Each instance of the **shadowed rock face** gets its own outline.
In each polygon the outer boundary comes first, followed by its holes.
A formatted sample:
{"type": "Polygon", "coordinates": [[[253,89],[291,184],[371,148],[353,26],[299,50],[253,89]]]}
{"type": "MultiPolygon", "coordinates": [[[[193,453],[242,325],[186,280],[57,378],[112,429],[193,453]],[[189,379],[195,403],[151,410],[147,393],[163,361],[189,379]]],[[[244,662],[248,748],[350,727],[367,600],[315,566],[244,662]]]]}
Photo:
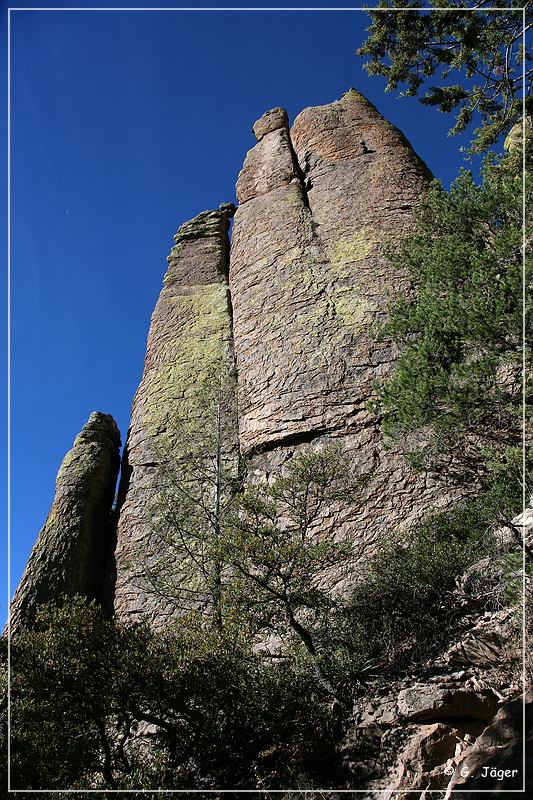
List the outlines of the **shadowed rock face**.
{"type": "Polygon", "coordinates": [[[151,590],[141,576],[151,557],[159,555],[161,545],[153,526],[154,499],[164,482],[166,465],[181,452],[184,423],[203,413],[194,394],[203,387],[213,373],[220,370],[229,374],[232,366],[231,323],[227,282],[229,247],[227,218],[233,214],[233,206],[224,203],[221,211],[204,212],[180,227],[168,259],[169,267],[164,279],[164,285],[151,320],[143,376],[133,401],[131,422],[122,465],[114,572],[110,582],[115,583],[114,609],[118,616],[135,620],[146,619],[155,627],[162,627],[175,612],[173,604],[151,590]]]}
{"type": "Polygon", "coordinates": [[[120,460],[120,435],[115,422],[110,415],[94,412],[90,417],[62,462],[57,478],[55,496],[51,510],[34,546],[24,573],[11,604],[11,631],[30,625],[40,604],[67,594],[82,594],[92,599],[99,597],[111,535],[110,518],[120,460]]]}

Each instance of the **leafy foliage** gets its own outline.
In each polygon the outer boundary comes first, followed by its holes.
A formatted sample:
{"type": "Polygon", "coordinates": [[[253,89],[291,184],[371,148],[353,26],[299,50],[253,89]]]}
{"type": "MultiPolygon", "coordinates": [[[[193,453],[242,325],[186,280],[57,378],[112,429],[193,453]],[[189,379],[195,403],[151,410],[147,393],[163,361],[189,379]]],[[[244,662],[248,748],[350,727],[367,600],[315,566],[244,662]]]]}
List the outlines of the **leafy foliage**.
{"type": "Polygon", "coordinates": [[[41,608],[36,629],[17,636],[12,643],[12,776],[14,788],[191,788],[279,786],[293,785],[299,778],[318,783],[336,770],[329,714],[312,679],[301,674],[296,678],[288,661],[274,668],[248,649],[187,623],[163,634],[154,634],[142,625],[124,626],[104,619],[95,605],[78,598],[59,607],[50,605],[41,608]]]}
{"type": "MultiPolygon", "coordinates": [[[[395,439],[418,431],[413,449],[420,465],[432,464],[455,472],[463,482],[478,474],[482,465],[488,474],[511,472],[517,467],[522,433],[522,275],[522,180],[512,155],[498,163],[485,162],[482,185],[476,185],[470,173],[464,170],[448,192],[435,182],[421,204],[415,231],[389,258],[400,269],[407,268],[413,285],[412,296],[398,298],[389,305],[389,316],[378,335],[392,338],[402,350],[391,377],[377,387],[378,399],[373,408],[381,415],[382,428],[387,436],[395,439]]],[[[527,250],[526,273],[531,276],[531,254],[527,250]]]]}
{"type": "Polygon", "coordinates": [[[311,656],[316,656],[319,650],[315,632],[335,606],[334,589],[348,566],[351,552],[348,542],[335,540],[335,530],[318,530],[318,524],[324,521],[324,512],[334,505],[339,508],[352,502],[362,479],[351,479],[345,455],[334,445],[322,451],[303,452],[290,462],[284,474],[276,475],[272,482],[252,484],[237,499],[226,525],[226,534],[222,545],[223,557],[235,572],[234,589],[238,603],[245,606],[247,615],[252,616],[254,631],[267,630],[281,637],[289,629],[303,644],[311,656]]]}
{"type": "MultiPolygon", "coordinates": [[[[465,612],[464,597],[454,594],[456,579],[471,565],[488,553],[494,556],[494,542],[486,535],[494,521],[494,503],[489,497],[464,502],[445,512],[433,513],[402,537],[396,536],[372,560],[367,577],[357,585],[345,613],[349,624],[350,648],[365,656],[372,674],[391,674],[417,666],[433,656],[457,631],[457,621],[465,612]]],[[[476,610],[476,596],[472,596],[469,611],[476,610]]]]}
{"type": "Polygon", "coordinates": [[[511,0],[508,11],[490,9],[488,2],[477,3],[476,10],[465,11],[455,10],[472,7],[462,0],[450,8],[446,2],[437,0],[432,4],[435,10],[428,12],[420,11],[421,5],[417,0],[380,0],[379,10],[369,11],[372,21],[368,38],[357,54],[370,59],[364,66],[370,75],[386,76],[387,82],[386,91],[404,86],[403,95],[415,96],[422,92],[421,102],[435,107],[444,112],[457,112],[452,134],[464,131],[478,114],[482,125],[476,130],[472,151],[482,152],[496,143],[501,134],[509,131],[522,117],[522,90],[526,92],[529,114],[532,110],[530,97],[533,69],[529,67],[531,56],[522,46],[524,8],[527,31],[532,25],[531,2],[521,0],[511,0]],[[435,76],[439,84],[427,87],[427,81],[435,76]],[[523,63],[525,59],[525,87],[523,80],[523,63]]]}
{"type": "Polygon", "coordinates": [[[58,609],[51,610],[49,622],[45,611],[38,614],[35,632],[24,634],[12,642],[12,779],[14,788],[50,788],[74,785],[81,773],[97,764],[100,769],[106,769],[100,759],[100,749],[103,744],[102,727],[105,723],[107,668],[112,653],[108,625],[81,601],[75,607],[72,616],[58,609]],[[102,653],[92,653],[88,645],[94,638],[101,642],[102,653]]]}
{"type": "MultiPolygon", "coordinates": [[[[344,699],[359,693],[367,680],[395,675],[432,656],[452,635],[464,609],[454,591],[457,576],[488,552],[487,530],[494,522],[495,498],[467,502],[450,512],[434,514],[401,538],[394,537],[369,565],[369,572],[355,587],[349,601],[328,606],[327,637],[317,624],[310,629],[319,648],[318,657],[301,646],[289,645],[275,657],[255,649],[245,632],[240,639],[202,624],[201,618],[188,615],[163,633],[154,633],[142,625],[122,625],[104,618],[94,603],[78,598],[40,608],[35,630],[23,632],[12,640],[12,778],[14,788],[236,788],[292,788],[335,785],[346,779],[334,747],[342,722],[326,682],[344,699]]],[[[477,595],[473,595],[468,610],[477,609],[477,595]]]]}

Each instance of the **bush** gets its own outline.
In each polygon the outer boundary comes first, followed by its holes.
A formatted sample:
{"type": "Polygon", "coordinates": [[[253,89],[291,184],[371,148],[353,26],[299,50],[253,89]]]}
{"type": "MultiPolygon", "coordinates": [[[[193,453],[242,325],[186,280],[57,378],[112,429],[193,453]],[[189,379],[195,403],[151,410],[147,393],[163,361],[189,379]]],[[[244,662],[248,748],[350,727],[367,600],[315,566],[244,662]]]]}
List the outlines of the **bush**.
{"type": "Polygon", "coordinates": [[[450,638],[458,617],[464,613],[453,593],[457,578],[472,564],[486,553],[490,545],[485,533],[482,504],[479,500],[461,504],[451,511],[433,514],[416,526],[403,538],[398,537],[382,549],[369,565],[369,575],[355,588],[346,612],[349,646],[377,672],[387,674],[418,665],[430,657],[450,638]]]}
{"type": "MultiPolygon", "coordinates": [[[[347,603],[338,598],[313,619],[314,653],[296,636],[273,654],[257,651],[249,625],[206,626],[202,612],[191,612],[159,634],[142,625],[124,625],[104,618],[98,606],[82,598],[65,598],[62,604],[42,606],[34,630],[22,632],[12,639],[12,695],[11,728],[12,784],[15,789],[247,789],[270,789],[351,785],[336,751],[345,713],[368,679],[393,677],[432,658],[451,639],[465,610],[481,611],[488,595],[483,583],[499,579],[485,574],[482,559],[495,548],[487,534],[502,506],[499,490],[430,516],[401,537],[397,534],[369,564],[367,576],[357,585],[347,603]],[[467,593],[457,592],[457,579],[467,571],[475,578],[467,593]]],[[[515,581],[515,559],[505,555],[504,582],[509,571],[515,581]]]]}
{"type": "Polygon", "coordinates": [[[12,639],[12,788],[23,789],[249,788],[294,786],[300,780],[316,786],[336,775],[336,759],[329,707],[311,675],[296,672],[290,660],[273,664],[252,651],[248,644],[204,630],[191,615],[166,633],[154,633],[142,625],[122,625],[105,619],[96,605],[76,597],[59,606],[48,604],[39,611],[36,628],[12,639]]]}

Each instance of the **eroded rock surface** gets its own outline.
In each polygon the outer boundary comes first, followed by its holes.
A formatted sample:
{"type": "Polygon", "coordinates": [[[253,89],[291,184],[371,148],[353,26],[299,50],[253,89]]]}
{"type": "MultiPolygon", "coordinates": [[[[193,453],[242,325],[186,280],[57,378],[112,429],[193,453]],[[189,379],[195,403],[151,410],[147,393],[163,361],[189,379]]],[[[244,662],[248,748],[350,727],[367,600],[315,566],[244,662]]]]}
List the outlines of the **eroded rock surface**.
{"type": "MultiPolygon", "coordinates": [[[[369,686],[367,695],[355,701],[352,719],[339,746],[346,768],[353,774],[357,785],[366,790],[364,797],[391,800],[399,790],[411,800],[430,800],[427,792],[441,790],[441,798],[462,797],[461,792],[480,789],[505,791],[520,788],[524,774],[522,759],[522,717],[524,707],[526,714],[526,749],[532,742],[531,697],[524,702],[521,696],[521,650],[518,639],[519,631],[518,608],[484,613],[482,619],[461,622],[467,627],[439,656],[415,668],[414,672],[387,685],[379,684],[369,686]],[[464,641],[473,642],[484,637],[489,628],[496,634],[497,643],[490,659],[481,662],[476,651],[471,662],[463,648],[464,641]],[[462,654],[462,669],[457,669],[455,659],[459,650],[462,654]]],[[[530,785],[529,767],[526,760],[526,786],[530,785]]]]}
{"type": "Polygon", "coordinates": [[[56,492],[51,510],[34,546],[24,573],[11,604],[11,633],[32,623],[37,607],[44,602],[66,595],[80,594],[93,599],[99,596],[111,539],[111,512],[120,461],[120,435],[115,422],[110,415],[94,412],[76,438],[72,448],[63,459],[56,481],[56,492]]]}
{"type": "Polygon", "coordinates": [[[164,285],[151,320],[143,376],[133,402],[130,428],[123,458],[113,582],[115,586],[114,608],[119,617],[131,620],[147,619],[155,628],[163,626],[175,612],[174,604],[153,591],[143,578],[143,571],[161,546],[154,529],[154,509],[152,503],[164,480],[163,472],[184,446],[182,440],[187,422],[203,413],[197,394],[217,369],[227,370],[228,375],[232,368],[231,326],[227,282],[228,258],[228,218],[234,211],[229,204],[220,211],[206,211],[180,227],[168,259],[169,267],[164,279],[164,285]]]}
{"type": "Polygon", "coordinates": [[[236,365],[238,373],[240,446],[259,476],[275,471],[303,445],[319,445],[333,439],[341,440],[358,470],[372,475],[357,508],[322,523],[339,525],[358,546],[360,556],[370,554],[385,529],[410,523],[423,509],[448,502],[449,497],[431,477],[420,478],[410,471],[399,449],[385,452],[376,422],[367,409],[374,383],[388,373],[396,354],[390,344],[376,342],[369,332],[370,324],[383,316],[391,295],[408,290],[407,274],[393,271],[382,251],[387,240],[399,241],[413,226],[413,211],[432,176],[402,135],[359,93],[351,89],[337,102],[301,111],[289,132],[287,117],[280,108],[268,112],[253,126],[258,142],[248,153],[237,183],[238,206],[233,227],[230,267],[236,365]]]}
{"type": "Polygon", "coordinates": [[[497,711],[498,701],[494,694],[489,691],[478,692],[459,689],[455,686],[424,686],[417,685],[400,691],[397,701],[398,714],[404,719],[411,721],[422,721],[427,719],[468,717],[473,719],[490,720],[497,711]]]}

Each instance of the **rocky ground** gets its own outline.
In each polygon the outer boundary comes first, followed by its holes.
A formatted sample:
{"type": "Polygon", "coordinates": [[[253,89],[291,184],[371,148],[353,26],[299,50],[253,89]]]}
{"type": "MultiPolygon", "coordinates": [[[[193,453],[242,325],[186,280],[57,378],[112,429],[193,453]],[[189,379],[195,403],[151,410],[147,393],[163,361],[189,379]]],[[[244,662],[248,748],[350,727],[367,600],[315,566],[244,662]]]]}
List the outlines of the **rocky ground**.
{"type": "Polygon", "coordinates": [[[526,749],[533,743],[532,693],[523,694],[520,608],[510,608],[486,613],[477,620],[466,619],[462,621],[463,630],[457,640],[441,657],[388,686],[378,682],[367,687],[368,693],[354,704],[353,714],[340,747],[347,767],[359,784],[369,791],[365,797],[390,798],[398,790],[414,789],[409,798],[429,798],[428,790],[443,790],[443,798],[460,790],[521,790],[524,778],[529,786],[533,777],[531,763],[526,762],[526,773],[524,777],[522,729],[525,715],[526,749]]]}

